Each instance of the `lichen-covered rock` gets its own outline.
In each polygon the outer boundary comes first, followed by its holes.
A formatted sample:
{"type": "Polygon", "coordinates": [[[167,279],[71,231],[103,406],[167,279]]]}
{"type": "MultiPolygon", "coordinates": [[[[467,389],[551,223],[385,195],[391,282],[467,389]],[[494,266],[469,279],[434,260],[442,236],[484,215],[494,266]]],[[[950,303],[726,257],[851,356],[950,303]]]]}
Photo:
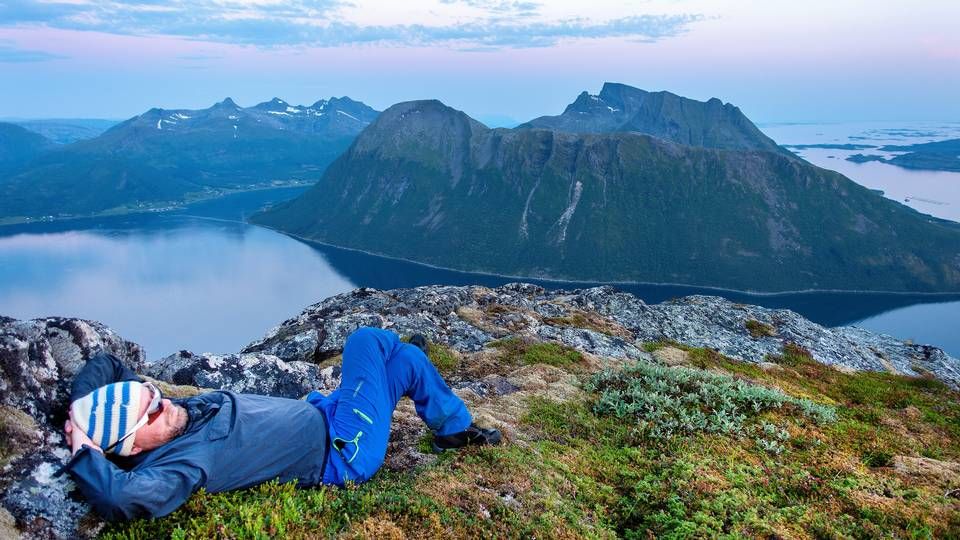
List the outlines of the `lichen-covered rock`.
{"type": "Polygon", "coordinates": [[[816,360],[827,365],[866,371],[885,371],[913,376],[931,374],[955,388],[960,388],[960,362],[934,346],[911,344],[886,335],[876,334],[857,327],[826,328],[806,319],[795,312],[734,303],[720,297],[704,296],[690,296],[678,300],[618,311],[614,308],[623,305],[622,299],[611,300],[612,306],[599,306],[601,310],[634,332],[640,340],[667,339],[691,346],[711,348],[727,356],[748,362],[761,363],[770,355],[779,355],[785,343],[792,342],[808,350],[816,360]],[[749,327],[750,321],[755,321],[770,329],[772,335],[754,336],[749,327]]]}
{"type": "Polygon", "coordinates": [[[100,351],[111,352],[136,371],[144,368],[144,352],[138,345],[124,340],[103,324],[78,319],[50,318],[22,321],[0,316],[0,409],[4,417],[0,422],[0,493],[0,503],[15,520],[17,528],[27,537],[50,538],[69,538],[95,534],[97,528],[85,529],[77,525],[89,512],[89,507],[78,498],[73,483],[65,478],[52,478],[51,474],[68,460],[69,454],[61,434],[71,382],[88,357],[100,351]]]}
{"type": "Polygon", "coordinates": [[[596,355],[618,358],[638,358],[644,341],[668,340],[691,346],[711,348],[742,361],[764,363],[769,356],[779,354],[788,341],[806,348],[817,361],[843,369],[889,371],[906,375],[931,374],[955,388],[960,388],[960,362],[934,346],[914,344],[854,327],[825,328],[793,312],[734,303],[720,297],[691,296],[650,306],[635,296],[606,286],[568,291],[547,291],[536,285],[514,283],[491,289],[478,286],[432,286],[384,291],[363,288],[329,298],[310,307],[245,348],[243,352],[267,352],[287,361],[315,362],[338,354],[347,335],[361,325],[390,328],[401,334],[423,333],[430,339],[465,353],[479,350],[492,340],[513,336],[525,336],[558,342],[596,355]]]}
{"type": "Polygon", "coordinates": [[[207,388],[292,398],[299,398],[315,388],[328,392],[338,387],[340,376],[340,366],[330,366],[321,370],[317,365],[300,361],[284,362],[275,356],[261,353],[218,355],[208,354],[196,355],[187,351],[181,351],[150,365],[147,369],[146,374],[157,379],[179,385],[190,385],[207,388]]]}

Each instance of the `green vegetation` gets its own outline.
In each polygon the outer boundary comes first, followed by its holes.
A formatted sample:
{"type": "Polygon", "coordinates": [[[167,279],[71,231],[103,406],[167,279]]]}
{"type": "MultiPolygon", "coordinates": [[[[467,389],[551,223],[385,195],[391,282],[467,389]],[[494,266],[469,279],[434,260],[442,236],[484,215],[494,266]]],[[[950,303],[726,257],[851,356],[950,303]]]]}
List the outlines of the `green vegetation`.
{"type": "Polygon", "coordinates": [[[453,371],[459,364],[459,358],[456,352],[442,344],[430,342],[428,349],[428,357],[440,373],[447,373],[453,371]]]}
{"type": "MultiPolygon", "coordinates": [[[[459,366],[460,361],[459,354],[442,343],[438,343],[430,341],[428,343],[428,352],[427,356],[439,372],[446,374],[451,372],[459,366]]],[[[403,336],[400,341],[409,342],[409,336],[403,336]]]]}
{"type": "MultiPolygon", "coordinates": [[[[748,420],[758,417],[761,413],[780,408],[786,405],[794,407],[805,416],[819,423],[828,423],[837,419],[834,409],[803,399],[792,398],[777,390],[737,380],[731,377],[702,370],[679,367],[672,368],[651,364],[639,363],[621,370],[606,370],[595,375],[589,380],[587,388],[599,394],[594,410],[600,414],[612,415],[623,420],[633,420],[646,435],[655,439],[664,439],[680,434],[704,432],[738,436],[748,431],[748,420]]],[[[771,435],[765,427],[759,430],[760,435],[771,435]]]]}
{"type": "Polygon", "coordinates": [[[511,338],[493,342],[489,346],[502,349],[506,352],[505,360],[528,365],[541,364],[564,368],[571,367],[582,363],[583,357],[579,351],[557,343],[549,342],[535,342],[518,338],[511,338]]]}
{"type": "MultiPolygon", "coordinates": [[[[934,477],[901,469],[912,460],[925,460],[931,468],[960,462],[960,395],[936,381],[874,373],[845,374],[814,362],[802,348],[789,346],[773,360],[779,367],[763,370],[703,349],[685,348],[696,368],[667,368],[643,364],[581,375],[586,393],[563,403],[535,395],[525,398],[523,410],[511,423],[510,442],[504,446],[447,452],[428,465],[406,472],[381,471],[370,483],[345,489],[296,489],[291,485],[270,484],[237,493],[195,495],[184,507],[165,519],[113,525],[102,535],[106,538],[320,538],[334,536],[349,538],[453,537],[622,538],[953,538],[960,535],[960,500],[947,472],[934,477]],[[725,414],[725,423],[709,418],[725,414]]],[[[504,340],[495,349],[518,366],[524,354],[548,349],[517,340],[504,340]]],[[[466,369],[475,357],[467,355],[457,369],[466,369]]]]}

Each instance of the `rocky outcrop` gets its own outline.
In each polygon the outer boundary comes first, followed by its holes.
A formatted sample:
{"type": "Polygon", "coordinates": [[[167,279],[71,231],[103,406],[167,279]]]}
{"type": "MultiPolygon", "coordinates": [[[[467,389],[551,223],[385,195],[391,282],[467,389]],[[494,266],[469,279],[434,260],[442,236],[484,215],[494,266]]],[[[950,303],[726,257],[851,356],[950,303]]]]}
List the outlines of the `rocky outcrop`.
{"type": "MultiPolygon", "coordinates": [[[[610,287],[551,292],[530,284],[515,283],[496,288],[440,286],[385,291],[363,288],[326,299],[284,322],[237,354],[199,355],[183,351],[148,365],[139,346],[124,340],[102,324],[74,319],[54,318],[20,321],[0,316],[0,536],[10,536],[13,530],[27,538],[70,538],[95,536],[101,526],[67,477],[52,478],[52,473],[70,458],[60,430],[65,419],[70,382],[88,357],[103,349],[113,353],[133,369],[168,384],[179,385],[171,395],[185,395],[208,388],[299,398],[313,388],[329,392],[339,384],[339,356],[347,336],[360,326],[388,327],[403,335],[419,333],[450,348],[460,366],[446,377],[456,392],[466,400],[478,421],[501,428],[507,440],[523,444],[519,418],[532,395],[564,400],[582,391],[567,371],[543,364],[521,365],[505,362],[503,348],[486,346],[503,338],[558,342],[583,352],[584,369],[594,370],[634,360],[673,362],[644,353],[646,341],[669,340],[692,346],[713,348],[728,356],[763,365],[789,341],[805,348],[820,362],[847,369],[889,371],[911,375],[930,374],[957,388],[960,384],[960,362],[934,347],[907,343],[857,328],[824,328],[788,311],[736,304],[717,297],[693,296],[653,306],[610,287]]],[[[410,403],[402,403],[395,415],[386,467],[407,470],[435,459],[417,448],[426,431],[410,403]]]]}
{"type": "Polygon", "coordinates": [[[357,289],[316,303],[245,348],[243,352],[267,352],[287,361],[316,362],[338,353],[347,334],[363,324],[391,328],[404,335],[419,332],[458,351],[477,351],[489,342],[512,334],[559,342],[595,355],[616,358],[636,358],[646,341],[668,340],[691,346],[712,348],[732,358],[755,363],[764,362],[769,355],[779,355],[786,343],[794,343],[808,350],[816,360],[828,365],[858,370],[885,371],[914,376],[929,374],[956,388],[960,387],[960,362],[936,347],[910,343],[854,327],[826,328],[790,311],[734,303],[720,297],[691,296],[650,306],[635,296],[606,287],[564,291],[547,291],[535,285],[515,283],[493,289],[476,286],[437,286],[392,290],[357,289]]]}
{"type": "Polygon", "coordinates": [[[100,351],[111,352],[134,370],[143,370],[145,355],[138,345],[124,340],[114,332],[100,323],[67,318],[51,318],[23,321],[0,317],[0,468],[0,503],[15,518],[18,529],[28,536],[46,538],[68,538],[96,534],[98,519],[83,520],[90,508],[75,494],[73,483],[65,478],[52,478],[53,473],[69,458],[62,431],[72,379],[90,356],[100,351]]]}

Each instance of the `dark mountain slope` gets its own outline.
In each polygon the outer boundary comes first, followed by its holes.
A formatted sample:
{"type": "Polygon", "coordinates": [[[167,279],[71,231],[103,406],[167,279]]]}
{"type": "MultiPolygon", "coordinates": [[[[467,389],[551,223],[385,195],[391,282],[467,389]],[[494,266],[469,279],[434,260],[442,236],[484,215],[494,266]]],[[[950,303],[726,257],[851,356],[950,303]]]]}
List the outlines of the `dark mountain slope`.
{"type": "Polygon", "coordinates": [[[755,290],[852,289],[931,291],[960,290],[960,229],[881,197],[843,177],[778,152],[750,150],[735,151],[687,146],[636,133],[573,133],[542,129],[492,130],[435,100],[397,104],[383,113],[327,171],[319,183],[300,198],[253,217],[253,221],[323,242],[462,270],[595,281],[640,281],[671,282],[755,290]]]}
{"type": "Polygon", "coordinates": [[[43,153],[51,149],[55,143],[43,136],[11,123],[0,122],[0,183],[4,177],[43,153]]]}

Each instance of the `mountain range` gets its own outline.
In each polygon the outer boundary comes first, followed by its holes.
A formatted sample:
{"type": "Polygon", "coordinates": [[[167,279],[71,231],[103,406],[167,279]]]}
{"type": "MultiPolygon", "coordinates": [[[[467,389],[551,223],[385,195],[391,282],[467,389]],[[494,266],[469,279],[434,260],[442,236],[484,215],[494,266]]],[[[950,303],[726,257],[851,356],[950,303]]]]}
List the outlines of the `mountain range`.
{"type": "Polygon", "coordinates": [[[308,106],[293,106],[277,98],[248,108],[239,107],[230,97],[204,110],[171,110],[155,108],[112,127],[97,137],[61,146],[49,146],[43,151],[19,160],[0,180],[0,217],[76,214],[89,214],[120,209],[174,203],[226,189],[239,189],[281,181],[316,181],[329,163],[345,150],[357,134],[377,116],[377,112],[364,104],[345,97],[322,100],[308,106]]]}
{"type": "Polygon", "coordinates": [[[560,116],[539,118],[513,129],[492,129],[437,101],[400,102],[383,112],[327,170],[319,182],[302,196],[252,217],[252,221],[304,238],[453,269],[530,277],[593,281],[666,282],[762,291],[825,289],[910,291],[960,291],[960,226],[922,214],[864,188],[836,172],[821,169],[785,151],[763,135],[737,108],[714,99],[703,103],[664,93],[651,93],[621,85],[607,84],[598,96],[582,94],[560,116]]]}
{"type": "Polygon", "coordinates": [[[33,119],[29,120],[19,119],[12,119],[7,121],[44,136],[57,144],[67,144],[96,137],[120,122],[116,120],[100,119],[33,119]]]}

